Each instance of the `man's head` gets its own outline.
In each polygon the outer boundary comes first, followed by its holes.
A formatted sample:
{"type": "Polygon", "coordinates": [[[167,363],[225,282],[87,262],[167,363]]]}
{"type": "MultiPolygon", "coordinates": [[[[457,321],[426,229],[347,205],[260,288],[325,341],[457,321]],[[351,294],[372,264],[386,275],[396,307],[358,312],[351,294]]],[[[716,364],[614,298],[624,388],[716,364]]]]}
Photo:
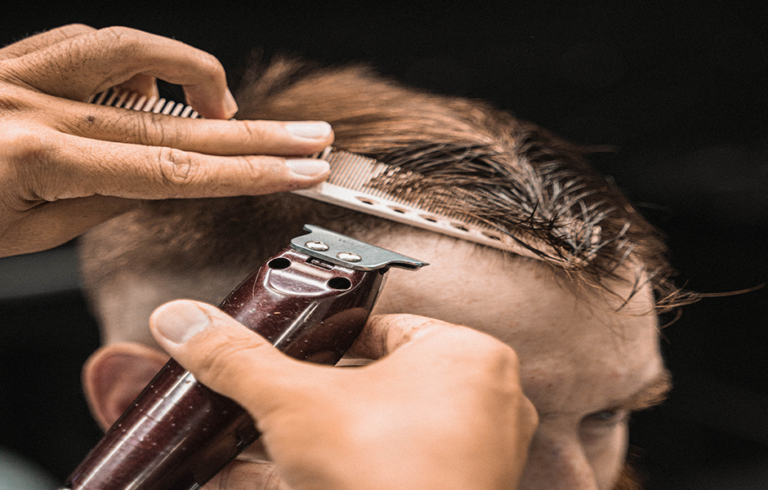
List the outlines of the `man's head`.
{"type": "Polygon", "coordinates": [[[316,224],[432,263],[422,271],[403,274],[393,270],[375,313],[414,313],[484,330],[512,346],[519,353],[524,389],[536,406],[541,418],[521,488],[611,488],[619,477],[626,452],[626,414],[656,400],[669,383],[658,352],[656,310],[672,291],[663,245],[656,234],[614,187],[590,170],[581,150],[539,129],[480,103],[420,93],[374,77],[360,68],[316,70],[296,62],[281,61],[252,72],[239,98],[240,118],[289,120],[322,119],[334,125],[337,148],[372,156],[410,171],[381,183],[391,190],[434,199],[453,211],[483,221],[531,248],[539,258],[524,258],[290,195],[147,203],[88,234],[82,243],[84,280],[102,324],[105,346],[85,365],[84,380],[93,411],[103,425],[111,424],[168,357],[154,349],[146,322],[152,310],[166,301],[184,297],[217,303],[250,272],[300,233],[303,223],[316,224]]]}

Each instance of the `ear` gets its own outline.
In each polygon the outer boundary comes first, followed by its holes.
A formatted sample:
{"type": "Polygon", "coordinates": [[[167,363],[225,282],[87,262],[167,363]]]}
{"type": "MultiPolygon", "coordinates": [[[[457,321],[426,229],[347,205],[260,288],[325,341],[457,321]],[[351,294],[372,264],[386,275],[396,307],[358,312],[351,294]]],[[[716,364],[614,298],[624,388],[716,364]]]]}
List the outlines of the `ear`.
{"type": "Polygon", "coordinates": [[[88,404],[95,419],[104,430],[108,429],[130,405],[136,397],[170,358],[163,352],[144,345],[135,343],[117,343],[103,346],[89,357],[82,370],[82,382],[88,404]]]}

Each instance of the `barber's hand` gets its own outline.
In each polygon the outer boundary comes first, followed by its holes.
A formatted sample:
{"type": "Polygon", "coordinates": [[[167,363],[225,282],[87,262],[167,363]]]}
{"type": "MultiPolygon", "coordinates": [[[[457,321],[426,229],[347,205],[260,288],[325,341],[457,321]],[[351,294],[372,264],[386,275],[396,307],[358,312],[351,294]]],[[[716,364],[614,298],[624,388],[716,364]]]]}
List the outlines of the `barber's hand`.
{"type": "Polygon", "coordinates": [[[241,404],[257,421],[264,445],[283,481],[278,485],[267,467],[242,463],[231,467],[204,488],[220,489],[230,487],[221,480],[238,483],[230,488],[257,490],[269,488],[356,490],[515,489],[526,459],[528,445],[538,422],[534,408],[521,391],[516,354],[509,347],[487,335],[465,328],[426,318],[405,315],[373,316],[352,349],[357,356],[382,359],[365,367],[345,369],[310,364],[293,360],[213,306],[184,300],[169,303],[156,310],[150,321],[153,334],[161,346],[204,384],[241,404]]]}
{"type": "Polygon", "coordinates": [[[253,155],[301,156],[315,153],[333,142],[331,127],[323,122],[225,121],[233,116],[238,108],[227,87],[224,70],[214,57],[180,42],[123,27],[96,30],[82,25],[71,25],[40,34],[0,49],[0,257],[46,249],[69,240],[85,230],[128,209],[136,199],[187,198],[262,194],[312,186],[328,177],[326,162],[253,155]],[[151,95],[156,92],[155,77],[183,86],[189,104],[208,120],[193,120],[83,103],[89,96],[115,86],[151,95]]]}

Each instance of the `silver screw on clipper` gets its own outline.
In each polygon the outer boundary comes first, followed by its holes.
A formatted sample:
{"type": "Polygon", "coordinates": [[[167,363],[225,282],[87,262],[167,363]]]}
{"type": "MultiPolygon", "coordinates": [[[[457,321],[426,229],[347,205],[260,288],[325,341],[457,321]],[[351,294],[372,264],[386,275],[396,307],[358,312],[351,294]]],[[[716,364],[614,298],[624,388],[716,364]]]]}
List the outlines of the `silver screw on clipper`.
{"type": "Polygon", "coordinates": [[[326,251],[330,248],[329,247],[328,245],[322,242],[318,241],[307,241],[305,244],[306,247],[312,250],[319,251],[326,251]]]}
{"type": "Polygon", "coordinates": [[[400,267],[410,269],[417,269],[428,264],[421,261],[341,235],[314,225],[305,225],[304,229],[310,232],[309,234],[293,238],[290,247],[299,252],[330,263],[360,271],[378,270],[390,267],[400,267]]]}
{"type": "Polygon", "coordinates": [[[340,252],[335,256],[338,258],[344,260],[348,262],[358,262],[362,260],[361,256],[358,255],[352,252],[340,252]]]}

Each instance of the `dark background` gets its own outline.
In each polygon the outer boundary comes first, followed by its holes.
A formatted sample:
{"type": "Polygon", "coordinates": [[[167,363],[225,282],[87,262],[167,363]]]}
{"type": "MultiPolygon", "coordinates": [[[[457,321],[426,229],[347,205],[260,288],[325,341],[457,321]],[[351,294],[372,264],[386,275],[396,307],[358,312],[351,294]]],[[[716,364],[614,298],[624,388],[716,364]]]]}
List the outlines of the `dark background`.
{"type": "MultiPolygon", "coordinates": [[[[179,39],[216,55],[227,69],[234,88],[254,46],[268,55],[283,51],[325,63],[368,62],[383,74],[432,91],[484,99],[579,143],[615,145],[618,152],[597,157],[594,163],[621,186],[668,238],[680,283],[699,292],[728,292],[760,285],[768,276],[763,237],[768,236],[768,51],[765,36],[768,2],[670,2],[665,6],[635,0],[604,2],[531,2],[486,6],[479,2],[423,7],[413,3],[370,6],[297,2],[210,3],[208,7],[155,4],[151,9],[113,3],[17,3],[0,7],[0,44],[6,44],[32,33],[75,21],[98,27],[121,24],[179,39]]],[[[632,438],[650,489],[692,488],[765,488],[768,481],[768,333],[765,319],[766,289],[746,294],[706,300],[684,309],[682,319],[664,331],[664,353],[675,377],[676,388],[667,404],[634,418],[632,438]]],[[[63,480],[96,441],[100,433],[87,412],[79,386],[79,367],[98,344],[97,328],[78,290],[73,245],[50,252],[0,260],[0,444],[39,462],[59,479],[63,480]]]]}

